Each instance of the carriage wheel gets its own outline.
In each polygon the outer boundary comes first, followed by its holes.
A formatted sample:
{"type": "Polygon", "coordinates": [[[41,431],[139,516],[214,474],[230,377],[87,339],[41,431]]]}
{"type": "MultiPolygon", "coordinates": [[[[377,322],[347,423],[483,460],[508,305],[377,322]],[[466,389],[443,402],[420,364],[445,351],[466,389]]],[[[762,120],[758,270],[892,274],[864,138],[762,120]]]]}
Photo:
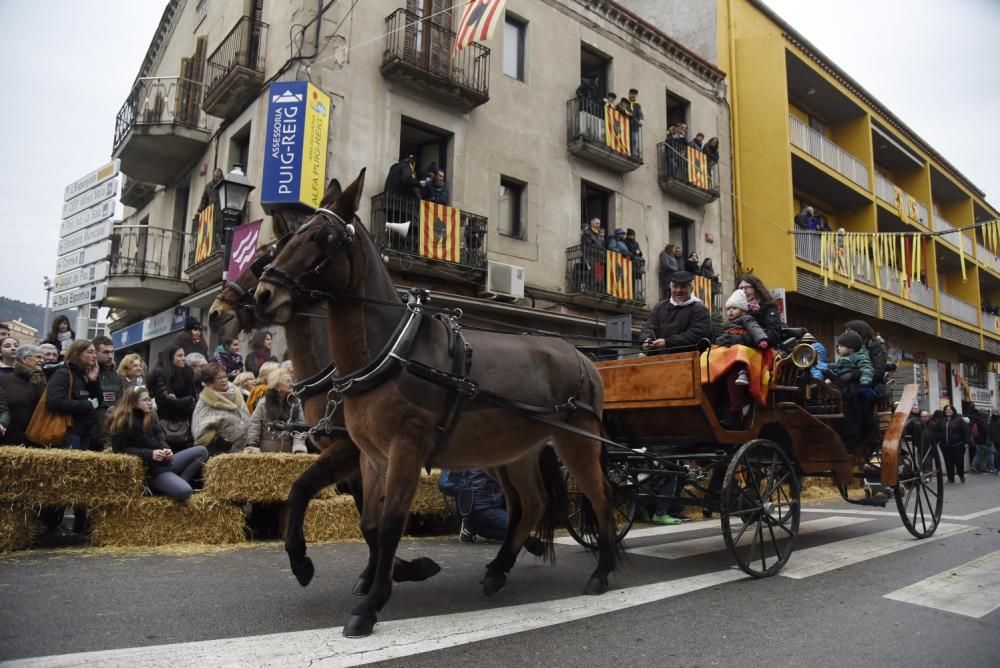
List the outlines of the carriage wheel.
{"type": "Polygon", "coordinates": [[[773,442],[765,440],[753,440],[743,445],[732,458],[727,468],[722,490],[721,517],[723,535],[727,546],[742,570],[755,577],[768,577],[776,574],[789,559],[798,530],[800,515],[800,483],[792,462],[785,452],[773,442]]]}
{"type": "MultiPolygon", "coordinates": [[[[636,491],[634,482],[625,460],[617,461],[613,459],[607,462],[605,474],[614,495],[614,503],[612,511],[616,532],[615,536],[616,542],[620,542],[630,529],[634,521],[637,509],[636,491]]],[[[568,493],[566,526],[571,536],[581,545],[589,549],[597,549],[596,541],[585,533],[582,526],[584,495],[569,472],[564,467],[564,475],[568,493]]]]}
{"type": "Polygon", "coordinates": [[[943,509],[943,480],[941,456],[937,447],[921,447],[904,438],[899,445],[899,474],[894,496],[899,513],[904,525],[910,533],[918,539],[931,536],[935,531],[940,521],[943,509]]]}

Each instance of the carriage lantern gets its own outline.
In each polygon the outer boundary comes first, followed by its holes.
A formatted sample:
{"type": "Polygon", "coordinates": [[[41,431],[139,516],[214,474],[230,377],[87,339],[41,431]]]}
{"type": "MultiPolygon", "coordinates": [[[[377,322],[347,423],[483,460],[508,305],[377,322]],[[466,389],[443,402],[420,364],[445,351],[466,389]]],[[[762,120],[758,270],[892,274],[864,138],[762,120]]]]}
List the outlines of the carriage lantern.
{"type": "Polygon", "coordinates": [[[256,188],[248,180],[243,171],[242,165],[234,163],[232,171],[225,175],[217,190],[219,206],[228,228],[238,223],[246,204],[250,191],[256,188]]]}

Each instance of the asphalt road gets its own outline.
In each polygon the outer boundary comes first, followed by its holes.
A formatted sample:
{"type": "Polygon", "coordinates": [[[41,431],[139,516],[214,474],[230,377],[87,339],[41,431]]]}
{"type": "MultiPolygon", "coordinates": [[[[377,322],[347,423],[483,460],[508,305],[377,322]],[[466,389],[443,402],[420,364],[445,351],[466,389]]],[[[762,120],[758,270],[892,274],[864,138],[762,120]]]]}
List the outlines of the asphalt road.
{"type": "Polygon", "coordinates": [[[938,665],[997,666],[1000,646],[1000,478],[970,474],[967,485],[946,485],[945,522],[934,538],[918,542],[903,534],[892,505],[879,513],[837,502],[808,506],[791,561],[777,578],[751,580],[735,569],[715,524],[694,523],[628,539],[629,557],[610,583],[614,591],[600,597],[580,596],[595,560],[575,545],[559,545],[555,567],[523,555],[499,595],[485,599],[477,582],[497,547],[490,544],[461,544],[454,538],[406,540],[400,553],[405,557],[427,555],[441,563],[444,570],[429,582],[397,585],[371,639],[344,640],[339,629],[358,600],[349,591],[367,552],[360,544],[324,545],[309,550],[317,566],[316,580],[304,590],[293,579],[281,546],[273,544],[196,554],[112,554],[62,549],[0,557],[0,661],[44,657],[24,665],[354,665],[374,662],[402,666],[612,665],[627,664],[857,666],[938,665]]]}

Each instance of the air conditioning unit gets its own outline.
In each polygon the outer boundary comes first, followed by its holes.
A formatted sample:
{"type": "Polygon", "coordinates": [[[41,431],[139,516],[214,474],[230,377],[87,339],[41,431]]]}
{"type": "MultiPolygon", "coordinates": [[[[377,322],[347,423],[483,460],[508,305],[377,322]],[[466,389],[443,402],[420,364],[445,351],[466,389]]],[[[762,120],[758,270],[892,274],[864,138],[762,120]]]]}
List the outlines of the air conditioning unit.
{"type": "Polygon", "coordinates": [[[485,293],[494,296],[519,299],[524,297],[524,268],[519,266],[490,261],[489,260],[485,293]]]}

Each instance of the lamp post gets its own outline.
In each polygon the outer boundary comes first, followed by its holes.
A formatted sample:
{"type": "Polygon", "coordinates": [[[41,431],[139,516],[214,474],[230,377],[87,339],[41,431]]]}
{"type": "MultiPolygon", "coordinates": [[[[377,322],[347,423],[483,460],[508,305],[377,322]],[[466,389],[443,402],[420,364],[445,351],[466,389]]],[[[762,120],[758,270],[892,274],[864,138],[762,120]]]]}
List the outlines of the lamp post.
{"type": "Polygon", "coordinates": [[[42,330],[42,334],[43,340],[48,334],[51,322],[51,311],[50,307],[52,291],[54,286],[52,281],[48,276],[44,276],[43,285],[46,291],[46,298],[44,316],[44,322],[42,330]]]}
{"type": "Polygon", "coordinates": [[[225,235],[223,270],[223,281],[228,281],[228,267],[231,250],[232,229],[240,224],[249,194],[255,188],[246,177],[241,164],[234,164],[232,170],[226,174],[216,190],[219,208],[222,216],[225,235]]]}

